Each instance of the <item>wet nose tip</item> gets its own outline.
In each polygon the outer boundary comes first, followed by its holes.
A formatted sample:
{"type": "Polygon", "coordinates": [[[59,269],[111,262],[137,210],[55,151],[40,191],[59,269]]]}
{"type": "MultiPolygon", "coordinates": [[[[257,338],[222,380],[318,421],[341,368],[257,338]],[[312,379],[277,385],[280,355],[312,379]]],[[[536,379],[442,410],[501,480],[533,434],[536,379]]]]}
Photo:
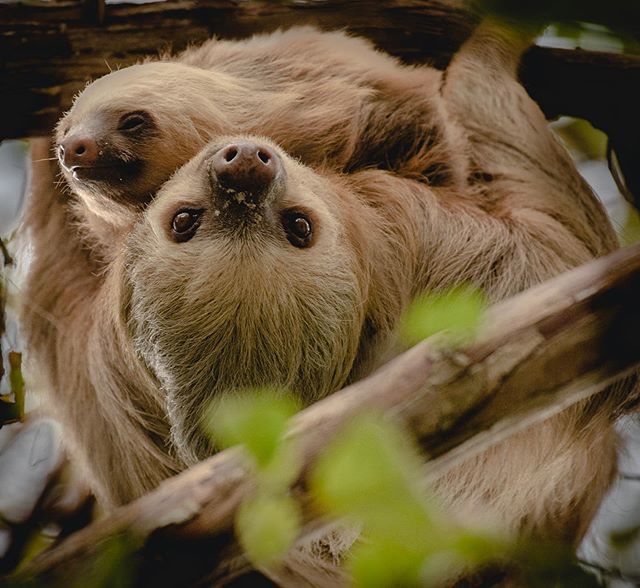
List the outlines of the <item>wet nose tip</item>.
{"type": "Polygon", "coordinates": [[[210,163],[211,169],[214,173],[218,183],[224,189],[239,192],[245,192],[255,196],[266,192],[276,177],[279,169],[279,162],[277,154],[269,147],[249,142],[240,142],[225,146],[214,154],[210,163]]]}
{"type": "Polygon", "coordinates": [[[90,166],[94,165],[98,157],[98,149],[96,141],[92,138],[87,136],[72,136],[67,138],[58,145],[58,153],[60,161],[67,167],[82,166],[90,166]]]}

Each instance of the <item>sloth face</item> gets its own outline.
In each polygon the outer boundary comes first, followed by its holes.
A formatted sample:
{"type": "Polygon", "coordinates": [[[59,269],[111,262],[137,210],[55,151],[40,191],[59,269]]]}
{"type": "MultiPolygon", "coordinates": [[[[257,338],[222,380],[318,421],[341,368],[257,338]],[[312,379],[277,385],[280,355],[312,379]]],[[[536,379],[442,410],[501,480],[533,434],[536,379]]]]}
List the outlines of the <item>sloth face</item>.
{"type": "Polygon", "coordinates": [[[234,110],[226,107],[225,95],[232,95],[223,76],[212,78],[202,71],[175,63],[158,62],[133,66],[112,73],[90,84],[76,99],[72,108],[58,124],[56,138],[56,153],[64,176],[73,189],[94,212],[110,219],[123,209],[140,208],[149,203],[159,188],[175,170],[201,150],[209,139],[211,133],[220,134],[230,122],[234,110]],[[220,108],[227,109],[226,117],[222,117],[220,108]]]}
{"type": "Polygon", "coordinates": [[[200,431],[200,418],[212,399],[243,388],[274,386],[288,390],[308,403],[341,388],[349,378],[358,350],[364,320],[368,273],[357,204],[337,178],[323,177],[295,162],[267,141],[244,137],[217,141],[184,166],[163,187],[129,239],[125,259],[125,285],[128,328],[138,352],[164,388],[176,447],[187,462],[206,456],[212,450],[200,431]]]}
{"type": "Polygon", "coordinates": [[[62,125],[58,134],[57,155],[62,171],[70,185],[95,197],[106,196],[116,201],[126,199],[134,203],[144,203],[156,187],[147,173],[148,164],[144,154],[157,143],[161,135],[154,116],[145,109],[123,112],[113,108],[94,113],[90,116],[91,124],[76,125],[70,124],[66,131],[62,125]]]}

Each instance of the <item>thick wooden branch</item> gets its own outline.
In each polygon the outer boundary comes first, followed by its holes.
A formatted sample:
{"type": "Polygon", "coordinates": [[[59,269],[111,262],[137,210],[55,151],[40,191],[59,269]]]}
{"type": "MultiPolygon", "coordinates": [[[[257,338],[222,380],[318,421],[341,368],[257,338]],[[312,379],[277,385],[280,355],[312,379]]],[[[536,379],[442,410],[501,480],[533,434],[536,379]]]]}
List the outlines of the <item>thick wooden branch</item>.
{"type": "MultiPolygon", "coordinates": [[[[144,5],[112,4],[106,6],[96,1],[86,4],[71,0],[23,4],[0,4],[0,82],[4,110],[12,115],[0,118],[0,138],[48,135],[61,113],[69,107],[72,96],[90,80],[105,74],[112,68],[130,64],[143,56],[171,48],[177,50],[215,35],[222,37],[239,37],[298,24],[312,24],[325,29],[345,28],[371,39],[380,47],[410,62],[429,61],[442,68],[476,24],[476,17],[463,9],[461,0],[283,0],[279,1],[257,0],[174,0],[144,5]]],[[[637,119],[636,112],[640,97],[640,69],[640,57],[536,48],[525,57],[523,75],[524,84],[550,117],[562,114],[586,118],[609,133],[619,128],[621,132],[637,119]]]]}
{"type": "MultiPolygon", "coordinates": [[[[307,532],[320,524],[306,493],[306,474],[318,455],[348,420],[363,411],[378,410],[403,423],[418,437],[431,460],[429,477],[440,475],[461,459],[466,459],[511,434],[599,391],[617,378],[630,373],[640,362],[640,313],[636,305],[640,291],[640,244],[593,262],[491,308],[477,341],[450,354],[436,351],[433,344],[427,340],[398,357],[370,377],[308,408],[294,419],[290,431],[300,447],[305,466],[293,489],[303,504],[308,521],[307,532]]],[[[224,451],[161,485],[157,490],[72,536],[55,549],[39,557],[22,574],[44,584],[90,570],[92,559],[109,538],[127,532],[136,546],[137,572],[146,585],[183,586],[201,582],[215,583],[232,576],[244,564],[231,529],[236,508],[252,488],[252,478],[238,449],[224,451]]]]}

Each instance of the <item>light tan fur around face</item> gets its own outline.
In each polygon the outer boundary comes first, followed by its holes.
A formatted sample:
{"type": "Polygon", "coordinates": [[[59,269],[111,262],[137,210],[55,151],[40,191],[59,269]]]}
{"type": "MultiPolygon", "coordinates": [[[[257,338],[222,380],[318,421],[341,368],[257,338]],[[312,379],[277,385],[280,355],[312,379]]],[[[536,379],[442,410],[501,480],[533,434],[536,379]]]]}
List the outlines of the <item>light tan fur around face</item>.
{"type": "Polygon", "coordinates": [[[368,253],[361,250],[360,224],[349,217],[353,203],[346,202],[341,183],[334,186],[281,153],[280,157],[286,171],[285,187],[265,209],[244,210],[248,225],[223,220],[214,203],[206,166],[201,165],[223,145],[241,140],[237,138],[220,139],[178,172],[162,189],[130,236],[122,253],[123,275],[117,275],[126,293],[122,302],[130,335],[138,352],[162,386],[167,399],[167,413],[172,426],[172,439],[181,457],[189,464],[212,453],[199,419],[213,398],[251,387],[276,387],[290,390],[308,404],[342,387],[347,381],[356,357],[366,308],[361,301],[368,299],[368,253]],[[291,209],[311,211],[314,221],[314,245],[306,250],[291,246],[281,225],[280,212],[291,209]],[[183,208],[205,209],[195,238],[180,244],[171,239],[168,228],[174,215],[183,208]]]}
{"type": "MultiPolygon", "coordinates": [[[[282,206],[306,205],[318,216],[319,239],[310,249],[294,250],[274,227],[242,241],[221,233],[210,214],[191,241],[177,245],[166,237],[171,213],[186,201],[207,207],[210,189],[199,174],[197,165],[209,155],[206,149],[174,175],[115,245],[109,263],[96,275],[91,252],[73,229],[73,211],[49,188],[46,163],[33,164],[43,183],[35,185],[26,225],[33,241],[34,259],[26,291],[31,305],[24,313],[24,327],[30,343],[30,364],[44,370],[54,385],[54,406],[68,427],[104,501],[115,504],[131,500],[208,450],[196,424],[206,401],[245,385],[280,384],[311,402],[364,375],[396,351],[394,326],[410,298],[420,291],[470,282],[484,289],[492,300],[501,299],[615,248],[615,237],[603,210],[547,127],[543,115],[516,81],[515,74],[523,44],[489,27],[480,29],[456,55],[438,92],[429,97],[444,120],[437,133],[459,147],[449,153],[449,168],[483,172],[482,179],[442,186],[426,183],[417,172],[432,153],[410,154],[412,174],[356,167],[347,175],[301,165],[280,149],[289,182],[282,206]],[[58,332],[31,308],[44,308],[58,319],[58,332]]],[[[628,387],[612,390],[599,405],[587,404],[565,412],[466,463],[437,484],[440,495],[459,512],[482,510],[493,513],[507,529],[577,542],[611,480],[616,440],[611,425],[617,403],[628,387]]],[[[314,557],[291,564],[302,575],[310,575],[314,557]]],[[[327,576],[314,578],[315,585],[328,585],[327,576]]]]}

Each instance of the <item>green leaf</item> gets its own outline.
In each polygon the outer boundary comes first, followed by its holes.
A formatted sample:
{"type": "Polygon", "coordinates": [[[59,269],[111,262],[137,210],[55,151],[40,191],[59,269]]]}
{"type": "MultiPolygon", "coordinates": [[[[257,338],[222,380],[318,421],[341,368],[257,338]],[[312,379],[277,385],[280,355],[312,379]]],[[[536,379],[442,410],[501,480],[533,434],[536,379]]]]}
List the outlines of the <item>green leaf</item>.
{"type": "Polygon", "coordinates": [[[511,547],[508,541],[503,537],[488,530],[482,532],[472,531],[462,529],[453,534],[450,544],[450,549],[457,554],[457,557],[468,565],[479,566],[505,558],[510,552],[511,547]]]}
{"type": "Polygon", "coordinates": [[[121,533],[108,538],[95,558],[86,564],[87,569],[74,573],[68,584],[74,588],[89,586],[93,588],[129,588],[136,585],[136,570],[134,554],[137,542],[128,533],[121,533]]]}
{"type": "Polygon", "coordinates": [[[630,528],[621,530],[615,531],[610,534],[610,544],[617,549],[624,549],[636,541],[640,532],[640,526],[635,526],[630,528]]]}
{"type": "Polygon", "coordinates": [[[254,498],[246,501],[240,506],[236,519],[236,529],[238,538],[250,561],[256,566],[273,564],[279,562],[286,554],[293,544],[299,533],[301,524],[301,516],[300,509],[296,501],[288,496],[278,496],[266,494],[261,494],[254,498]]]}
{"type": "Polygon", "coordinates": [[[474,0],[475,7],[480,10],[505,19],[510,23],[516,22],[520,24],[525,23],[547,24],[551,22],[568,24],[589,23],[606,26],[618,35],[632,39],[637,38],[637,32],[634,25],[640,17],[640,8],[636,0],[610,0],[606,3],[599,0],[537,0],[537,2],[520,2],[513,0],[474,0]]]}
{"type": "Polygon", "coordinates": [[[274,493],[287,491],[299,476],[302,466],[302,462],[296,444],[288,440],[284,439],[278,446],[274,452],[269,462],[264,465],[258,472],[258,480],[261,488],[265,491],[274,493]]]}
{"type": "Polygon", "coordinates": [[[420,578],[423,556],[418,553],[405,549],[397,542],[376,541],[358,543],[352,549],[347,567],[353,578],[353,583],[356,587],[369,588],[386,588],[396,586],[410,587],[421,585],[420,578]]]}
{"type": "Polygon", "coordinates": [[[428,509],[417,480],[423,466],[417,453],[399,428],[379,418],[370,415],[361,417],[348,426],[329,447],[317,462],[311,474],[311,489],[317,501],[330,512],[339,516],[348,516],[364,524],[367,537],[378,537],[418,544],[429,542],[427,531],[430,527],[432,514],[428,509]]]}
{"type": "Polygon", "coordinates": [[[572,149],[576,151],[584,157],[591,160],[604,160],[606,157],[607,136],[601,131],[593,127],[588,121],[581,119],[573,119],[565,125],[555,127],[554,129],[562,138],[565,143],[572,149]]]}
{"type": "Polygon", "coordinates": [[[243,444],[254,457],[261,468],[266,467],[268,463],[274,459],[281,443],[288,419],[297,411],[298,407],[291,397],[282,392],[270,389],[262,389],[227,396],[213,403],[205,422],[205,428],[217,444],[223,447],[243,444]]]}
{"type": "Polygon", "coordinates": [[[8,355],[10,370],[9,380],[10,384],[10,388],[14,396],[14,400],[19,419],[22,420],[24,416],[25,404],[25,384],[22,372],[22,354],[17,352],[12,351],[8,355]]]}
{"type": "Polygon", "coordinates": [[[640,241],[640,215],[636,209],[629,205],[627,208],[627,218],[620,232],[620,239],[623,245],[629,245],[634,243],[640,241]]]}
{"type": "Polygon", "coordinates": [[[44,533],[43,532],[41,527],[37,526],[29,535],[25,545],[24,550],[21,556],[20,562],[16,569],[17,573],[25,568],[34,558],[54,544],[55,540],[54,538],[44,533]]]}
{"type": "Polygon", "coordinates": [[[406,343],[412,345],[438,332],[448,331],[452,342],[458,342],[473,338],[479,325],[486,307],[486,302],[482,293],[477,289],[467,285],[461,285],[446,291],[426,293],[416,298],[409,306],[405,312],[401,322],[401,332],[406,343]]]}

